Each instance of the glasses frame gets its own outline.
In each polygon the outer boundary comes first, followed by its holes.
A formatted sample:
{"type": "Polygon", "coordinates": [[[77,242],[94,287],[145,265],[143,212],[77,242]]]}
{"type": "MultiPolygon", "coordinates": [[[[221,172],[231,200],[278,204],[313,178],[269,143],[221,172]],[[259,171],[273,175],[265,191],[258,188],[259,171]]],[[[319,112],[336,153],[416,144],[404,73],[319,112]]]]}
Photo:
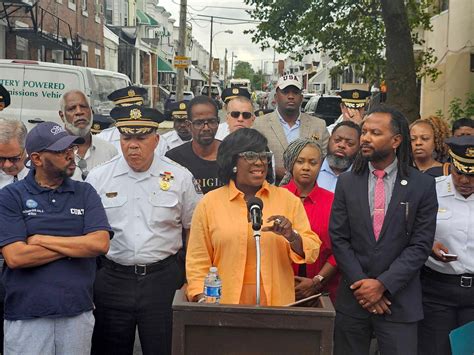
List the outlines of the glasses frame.
{"type": "Polygon", "coordinates": [[[255,164],[258,160],[265,164],[270,164],[274,153],[266,151],[257,153],[258,152],[250,151],[246,151],[244,152],[238,153],[238,156],[244,159],[247,163],[251,164],[255,164]]]}
{"type": "Polygon", "coordinates": [[[12,164],[16,164],[22,160],[25,150],[23,149],[19,155],[11,157],[0,157],[0,166],[3,166],[7,160],[12,164]]]}
{"type": "Polygon", "coordinates": [[[209,128],[213,129],[217,128],[219,125],[220,121],[218,117],[213,117],[215,118],[202,119],[198,119],[193,121],[189,120],[187,121],[196,129],[203,129],[205,126],[206,124],[209,128]],[[211,125],[211,120],[213,121],[211,125]]]}
{"type": "Polygon", "coordinates": [[[253,117],[253,113],[248,111],[231,111],[227,113],[232,117],[232,118],[237,119],[242,115],[242,117],[246,120],[250,119],[253,117]]]}

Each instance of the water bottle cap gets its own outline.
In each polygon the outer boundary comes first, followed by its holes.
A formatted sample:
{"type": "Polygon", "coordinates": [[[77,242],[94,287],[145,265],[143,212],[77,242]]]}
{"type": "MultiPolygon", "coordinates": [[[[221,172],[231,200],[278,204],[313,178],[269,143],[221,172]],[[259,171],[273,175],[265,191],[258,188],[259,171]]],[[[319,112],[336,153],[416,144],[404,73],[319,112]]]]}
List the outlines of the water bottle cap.
{"type": "Polygon", "coordinates": [[[217,267],[213,266],[211,267],[210,268],[210,272],[213,273],[217,273],[217,269],[218,271],[217,267]]]}

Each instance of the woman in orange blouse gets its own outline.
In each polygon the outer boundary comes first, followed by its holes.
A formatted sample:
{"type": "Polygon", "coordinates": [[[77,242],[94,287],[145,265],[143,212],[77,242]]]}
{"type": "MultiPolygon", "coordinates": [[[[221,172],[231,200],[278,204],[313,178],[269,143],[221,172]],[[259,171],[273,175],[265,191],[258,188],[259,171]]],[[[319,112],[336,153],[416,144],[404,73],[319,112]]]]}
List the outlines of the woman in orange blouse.
{"type": "Polygon", "coordinates": [[[205,195],[196,208],[193,216],[186,259],[187,289],[189,299],[195,301],[203,297],[204,279],[211,266],[217,266],[222,282],[222,292],[221,303],[234,304],[256,304],[256,257],[254,236],[248,218],[246,201],[253,195],[263,200],[263,222],[261,241],[261,304],[281,306],[293,302],[295,298],[292,263],[312,263],[317,259],[321,242],[316,234],[312,231],[303,206],[298,198],[285,189],[270,185],[265,178],[270,175],[268,165],[271,160],[271,153],[266,151],[267,139],[256,130],[242,128],[226,137],[219,147],[217,160],[220,178],[226,185],[205,195]],[[281,223],[274,223],[278,219],[281,223]]]}

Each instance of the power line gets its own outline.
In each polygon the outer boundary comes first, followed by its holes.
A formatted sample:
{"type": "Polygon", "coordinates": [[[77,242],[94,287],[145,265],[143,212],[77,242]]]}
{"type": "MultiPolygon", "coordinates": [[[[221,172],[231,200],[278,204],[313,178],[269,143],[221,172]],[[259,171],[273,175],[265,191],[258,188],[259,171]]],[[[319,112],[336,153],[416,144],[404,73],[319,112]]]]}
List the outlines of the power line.
{"type": "Polygon", "coordinates": [[[220,19],[236,21],[240,21],[244,23],[261,23],[261,21],[248,19],[233,18],[218,16],[214,16],[197,14],[197,16],[211,18],[211,17],[215,19],[220,19]]]}
{"type": "MultiPolygon", "coordinates": [[[[209,6],[205,6],[201,9],[200,10],[196,9],[189,5],[186,6],[194,11],[201,12],[209,8],[225,9],[240,10],[249,11],[254,9],[251,8],[238,7],[220,6],[214,6],[216,5],[209,6]]],[[[181,5],[179,3],[173,0],[171,0],[171,2],[177,5],[181,5]]]]}

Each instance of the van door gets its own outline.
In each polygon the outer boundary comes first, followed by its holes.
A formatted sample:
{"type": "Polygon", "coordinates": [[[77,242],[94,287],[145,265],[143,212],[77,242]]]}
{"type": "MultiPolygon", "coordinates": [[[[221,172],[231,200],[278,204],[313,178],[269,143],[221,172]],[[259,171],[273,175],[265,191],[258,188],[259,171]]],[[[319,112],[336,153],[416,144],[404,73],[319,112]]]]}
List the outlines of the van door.
{"type": "Polygon", "coordinates": [[[3,85],[10,94],[11,101],[10,105],[1,112],[0,116],[16,119],[21,119],[21,114],[23,103],[24,94],[23,89],[23,79],[25,70],[24,65],[14,64],[6,64],[0,63],[0,84],[3,85]]]}

